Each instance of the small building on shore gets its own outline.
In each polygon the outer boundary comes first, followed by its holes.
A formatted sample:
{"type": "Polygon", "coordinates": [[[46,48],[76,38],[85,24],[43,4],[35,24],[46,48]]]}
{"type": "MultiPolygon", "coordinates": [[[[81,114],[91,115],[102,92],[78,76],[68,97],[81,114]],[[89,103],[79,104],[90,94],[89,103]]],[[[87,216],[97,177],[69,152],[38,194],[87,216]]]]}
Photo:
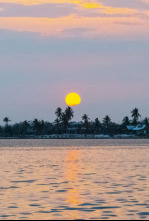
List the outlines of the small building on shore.
{"type": "Polygon", "coordinates": [[[132,125],[128,126],[127,127],[128,131],[131,133],[139,135],[146,135],[147,133],[147,128],[145,124],[139,124],[135,126],[132,125]]]}
{"type": "Polygon", "coordinates": [[[82,126],[82,122],[70,122],[69,127],[67,129],[67,133],[72,134],[81,134],[86,132],[86,129],[82,126]]]}

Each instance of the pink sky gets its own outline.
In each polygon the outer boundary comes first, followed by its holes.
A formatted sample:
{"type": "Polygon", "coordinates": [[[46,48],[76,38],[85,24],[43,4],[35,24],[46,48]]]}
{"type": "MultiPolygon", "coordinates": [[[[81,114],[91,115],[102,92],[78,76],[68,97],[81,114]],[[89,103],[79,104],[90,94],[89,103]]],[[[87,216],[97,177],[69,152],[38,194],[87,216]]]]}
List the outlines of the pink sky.
{"type": "Polygon", "coordinates": [[[1,65],[0,69],[1,117],[1,122],[4,116],[9,116],[13,122],[36,118],[54,121],[54,111],[57,106],[66,107],[64,100],[67,93],[75,91],[81,94],[82,100],[82,104],[76,108],[75,120],[79,120],[84,113],[87,113],[91,119],[98,117],[101,119],[108,113],[112,119],[118,122],[126,115],[130,116],[130,112],[134,107],[138,107],[143,117],[148,115],[149,105],[147,101],[148,94],[149,70],[149,4],[149,0],[103,0],[99,1],[89,0],[71,0],[67,1],[63,0],[0,0],[0,55],[1,65]]]}

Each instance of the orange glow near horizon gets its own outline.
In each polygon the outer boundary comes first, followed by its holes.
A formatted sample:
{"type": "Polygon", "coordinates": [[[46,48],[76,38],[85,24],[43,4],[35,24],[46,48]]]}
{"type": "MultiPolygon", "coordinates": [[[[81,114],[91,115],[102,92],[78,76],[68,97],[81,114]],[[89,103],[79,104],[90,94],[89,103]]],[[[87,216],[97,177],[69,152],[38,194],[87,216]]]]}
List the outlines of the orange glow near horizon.
{"type": "Polygon", "coordinates": [[[67,95],[65,99],[67,105],[70,106],[76,106],[80,104],[81,102],[81,97],[76,93],[71,93],[67,95]]]}
{"type": "Polygon", "coordinates": [[[71,30],[79,29],[83,28],[85,32],[81,33],[81,37],[90,37],[110,35],[111,36],[129,36],[130,37],[137,34],[140,35],[148,34],[149,30],[147,27],[149,26],[149,21],[143,22],[138,18],[128,17],[129,18],[119,17],[115,17],[117,18],[111,17],[112,18],[102,17],[104,18],[99,17],[93,18],[95,17],[88,18],[90,17],[77,17],[73,15],[57,18],[40,18],[18,17],[0,17],[0,29],[12,30],[13,31],[24,32],[37,33],[43,36],[64,37],[71,37],[75,36],[75,32],[71,34],[71,30]],[[119,28],[123,25],[123,29],[119,28]],[[139,25],[139,30],[138,28],[139,25]]]}

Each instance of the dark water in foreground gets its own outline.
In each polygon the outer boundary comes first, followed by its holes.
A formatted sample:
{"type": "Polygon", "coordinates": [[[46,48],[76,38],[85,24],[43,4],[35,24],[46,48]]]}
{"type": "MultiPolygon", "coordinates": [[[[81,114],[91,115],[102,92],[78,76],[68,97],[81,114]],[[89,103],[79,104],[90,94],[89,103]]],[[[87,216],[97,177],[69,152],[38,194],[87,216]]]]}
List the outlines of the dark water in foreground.
{"type": "Polygon", "coordinates": [[[149,140],[0,140],[0,219],[47,219],[102,219],[149,219],[149,140]]]}

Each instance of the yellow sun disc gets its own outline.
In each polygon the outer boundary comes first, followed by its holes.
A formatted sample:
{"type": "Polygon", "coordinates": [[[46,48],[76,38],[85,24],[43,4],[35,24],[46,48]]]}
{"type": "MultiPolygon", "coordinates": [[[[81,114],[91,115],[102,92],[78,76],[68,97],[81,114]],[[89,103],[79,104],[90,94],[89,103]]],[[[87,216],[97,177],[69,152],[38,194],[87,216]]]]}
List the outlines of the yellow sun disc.
{"type": "Polygon", "coordinates": [[[81,102],[81,97],[76,93],[71,93],[67,95],[65,99],[67,105],[71,107],[71,106],[75,106],[80,104],[81,102]]]}

